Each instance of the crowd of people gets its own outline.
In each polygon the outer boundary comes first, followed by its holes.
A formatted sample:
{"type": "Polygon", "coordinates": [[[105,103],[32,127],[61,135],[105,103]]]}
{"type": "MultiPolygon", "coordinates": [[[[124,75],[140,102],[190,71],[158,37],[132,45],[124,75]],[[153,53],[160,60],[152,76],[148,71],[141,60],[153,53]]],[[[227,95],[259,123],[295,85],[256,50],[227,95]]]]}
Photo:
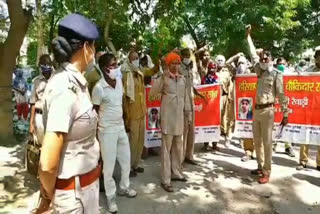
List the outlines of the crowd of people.
{"type": "MultiPolygon", "coordinates": [[[[130,179],[145,171],[140,162],[144,148],[146,118],[147,112],[145,86],[152,85],[149,96],[161,95],[161,105],[160,110],[153,108],[150,115],[149,126],[161,129],[162,136],[161,151],[161,187],[168,192],[174,192],[172,181],[186,182],[187,179],[183,173],[183,164],[198,164],[194,157],[195,127],[194,96],[198,96],[206,102],[206,98],[199,93],[194,86],[204,84],[221,84],[221,109],[217,109],[221,114],[221,135],[227,148],[230,144],[235,127],[234,102],[235,79],[236,75],[254,73],[258,75],[256,102],[254,110],[249,108],[251,100],[241,99],[239,117],[245,119],[253,119],[253,139],[243,139],[244,154],[241,161],[250,161],[255,151],[258,166],[252,173],[258,176],[258,182],[262,184],[269,182],[271,172],[272,146],[272,132],[274,121],[274,99],[279,98],[283,114],[282,124],[286,125],[288,121],[287,101],[284,94],[282,73],[289,72],[288,62],[279,57],[275,64],[270,51],[255,48],[250,34],[251,28],[247,27],[247,38],[251,58],[247,59],[243,53],[239,53],[226,60],[223,55],[218,55],[213,59],[206,47],[196,50],[187,48],[173,50],[154,64],[150,56],[133,47],[121,65],[115,55],[95,50],[95,42],[99,37],[98,28],[90,21],[80,14],[71,14],[61,20],[58,29],[58,36],[52,42],[54,60],[60,65],[54,70],[50,56],[45,55],[40,58],[39,67],[41,73],[34,81],[31,104],[30,132],[36,135],[42,145],[39,169],[39,177],[41,185],[42,210],[51,209],[56,213],[99,213],[99,178],[102,171],[108,212],[117,213],[116,195],[132,198],[137,196],[137,192],[130,187],[130,179]],[[116,160],[121,167],[121,177],[118,190],[113,176],[116,160]]],[[[320,46],[315,51],[315,64],[306,65],[312,60],[303,59],[292,72],[320,72],[320,46]]],[[[301,149],[299,170],[305,168],[308,160],[308,145],[302,145],[301,149]]],[[[221,139],[212,139],[212,142],[204,142],[203,151],[219,151],[218,143],[221,139]]],[[[286,154],[294,156],[292,145],[286,142],[286,154]]],[[[320,148],[318,146],[317,169],[320,170],[320,148]]]]}

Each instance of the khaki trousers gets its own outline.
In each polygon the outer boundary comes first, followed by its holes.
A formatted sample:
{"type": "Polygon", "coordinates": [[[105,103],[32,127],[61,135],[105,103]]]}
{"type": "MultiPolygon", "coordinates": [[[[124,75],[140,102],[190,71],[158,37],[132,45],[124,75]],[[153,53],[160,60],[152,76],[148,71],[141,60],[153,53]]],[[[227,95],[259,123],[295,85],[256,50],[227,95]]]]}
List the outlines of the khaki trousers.
{"type": "Polygon", "coordinates": [[[194,111],[193,111],[189,114],[193,114],[191,116],[191,122],[189,119],[189,115],[185,115],[184,118],[184,125],[183,144],[183,153],[181,163],[183,163],[185,158],[191,160],[193,160],[194,149],[195,137],[194,128],[195,130],[194,111]]]}
{"type": "Polygon", "coordinates": [[[182,178],[181,163],[181,158],[183,146],[183,136],[181,135],[176,136],[164,134],[162,133],[161,155],[161,181],[162,183],[167,185],[171,184],[171,178],[182,178]]]}
{"type": "Polygon", "coordinates": [[[130,120],[130,125],[129,123],[130,129],[129,138],[131,154],[131,165],[133,168],[137,168],[140,162],[144,144],[145,138],[145,123],[144,116],[143,118],[134,120],[130,120]]]}
{"type": "Polygon", "coordinates": [[[248,156],[252,156],[254,151],[254,146],[253,139],[249,138],[245,138],[244,140],[243,138],[243,143],[245,154],[248,156]]]}
{"type": "MultiPolygon", "coordinates": [[[[303,144],[305,145],[300,145],[300,164],[306,165],[308,162],[309,145],[307,145],[303,144]]],[[[316,158],[317,166],[320,166],[320,146],[317,146],[317,154],[316,158]]]]}
{"type": "Polygon", "coordinates": [[[274,111],[273,107],[263,109],[254,111],[253,125],[253,129],[254,145],[256,153],[258,165],[258,169],[261,169],[265,175],[269,175],[271,172],[272,150],[272,133],[274,122],[274,111]]]}
{"type": "Polygon", "coordinates": [[[35,116],[35,133],[37,137],[38,143],[40,143],[42,146],[42,142],[44,137],[44,132],[43,119],[42,114],[40,114],[36,113],[35,116]]]}
{"type": "Polygon", "coordinates": [[[226,135],[228,130],[227,129],[227,99],[228,101],[227,95],[223,95],[222,97],[221,95],[221,122],[220,127],[221,131],[221,135],[226,135]]]}
{"type": "Polygon", "coordinates": [[[232,99],[227,99],[226,107],[226,111],[224,120],[225,126],[225,133],[229,140],[230,139],[231,139],[234,131],[235,125],[235,121],[234,104],[234,100],[232,99]]]}

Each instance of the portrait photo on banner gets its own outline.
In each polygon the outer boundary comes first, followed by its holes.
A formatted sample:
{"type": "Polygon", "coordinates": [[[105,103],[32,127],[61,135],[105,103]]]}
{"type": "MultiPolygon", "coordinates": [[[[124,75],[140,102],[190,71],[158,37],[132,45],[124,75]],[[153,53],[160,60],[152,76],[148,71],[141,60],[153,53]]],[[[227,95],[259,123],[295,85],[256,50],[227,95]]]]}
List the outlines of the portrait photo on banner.
{"type": "Polygon", "coordinates": [[[152,107],[148,108],[148,128],[146,129],[153,130],[159,130],[160,128],[160,107],[152,107]]]}
{"type": "Polygon", "coordinates": [[[253,116],[253,101],[251,97],[240,97],[242,98],[238,98],[238,119],[243,120],[252,120],[253,116]]]}

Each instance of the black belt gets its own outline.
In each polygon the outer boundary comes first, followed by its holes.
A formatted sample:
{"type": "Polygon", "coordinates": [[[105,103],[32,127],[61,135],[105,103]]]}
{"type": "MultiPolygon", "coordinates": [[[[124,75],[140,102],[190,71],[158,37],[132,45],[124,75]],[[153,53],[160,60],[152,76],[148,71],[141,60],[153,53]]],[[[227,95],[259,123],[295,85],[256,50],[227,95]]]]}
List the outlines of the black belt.
{"type": "Polygon", "coordinates": [[[267,104],[256,104],[255,107],[256,110],[259,110],[271,107],[275,106],[274,105],[274,103],[269,103],[267,104]]]}
{"type": "Polygon", "coordinates": [[[36,108],[35,111],[35,113],[42,114],[43,114],[43,111],[40,109],[36,108]]]}

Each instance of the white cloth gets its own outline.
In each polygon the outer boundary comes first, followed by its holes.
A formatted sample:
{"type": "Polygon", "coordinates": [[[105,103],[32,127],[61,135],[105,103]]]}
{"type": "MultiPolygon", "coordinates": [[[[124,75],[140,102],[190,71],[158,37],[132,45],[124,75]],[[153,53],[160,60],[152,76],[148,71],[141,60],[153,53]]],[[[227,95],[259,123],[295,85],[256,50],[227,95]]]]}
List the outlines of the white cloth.
{"type": "Polygon", "coordinates": [[[240,110],[239,115],[239,119],[242,119],[246,120],[247,118],[247,116],[248,112],[241,112],[240,110]]]}
{"type": "Polygon", "coordinates": [[[115,132],[109,133],[98,131],[98,136],[100,143],[101,147],[101,151],[103,162],[103,171],[104,177],[105,193],[108,199],[114,196],[116,192],[116,185],[114,179],[112,178],[116,161],[117,159],[119,163],[121,168],[121,179],[119,185],[120,189],[128,189],[130,184],[129,180],[130,168],[131,167],[130,162],[130,150],[128,137],[126,132],[124,126],[120,127],[116,127],[115,132]]]}
{"type": "Polygon", "coordinates": [[[99,179],[89,185],[80,189],[80,191],[74,190],[55,190],[55,192],[52,203],[52,209],[54,214],[82,214],[86,213],[99,214],[99,179]]]}
{"type": "Polygon", "coordinates": [[[41,145],[44,137],[44,132],[43,119],[42,114],[40,114],[36,113],[35,116],[35,133],[37,137],[38,142],[39,142],[41,145]]]}
{"type": "Polygon", "coordinates": [[[99,111],[99,121],[98,126],[99,130],[106,132],[112,132],[114,127],[121,127],[124,125],[123,118],[123,108],[122,106],[123,88],[121,79],[116,79],[116,84],[115,88],[111,87],[105,80],[103,77],[97,83],[93,89],[92,94],[92,104],[100,106],[99,111]]]}

